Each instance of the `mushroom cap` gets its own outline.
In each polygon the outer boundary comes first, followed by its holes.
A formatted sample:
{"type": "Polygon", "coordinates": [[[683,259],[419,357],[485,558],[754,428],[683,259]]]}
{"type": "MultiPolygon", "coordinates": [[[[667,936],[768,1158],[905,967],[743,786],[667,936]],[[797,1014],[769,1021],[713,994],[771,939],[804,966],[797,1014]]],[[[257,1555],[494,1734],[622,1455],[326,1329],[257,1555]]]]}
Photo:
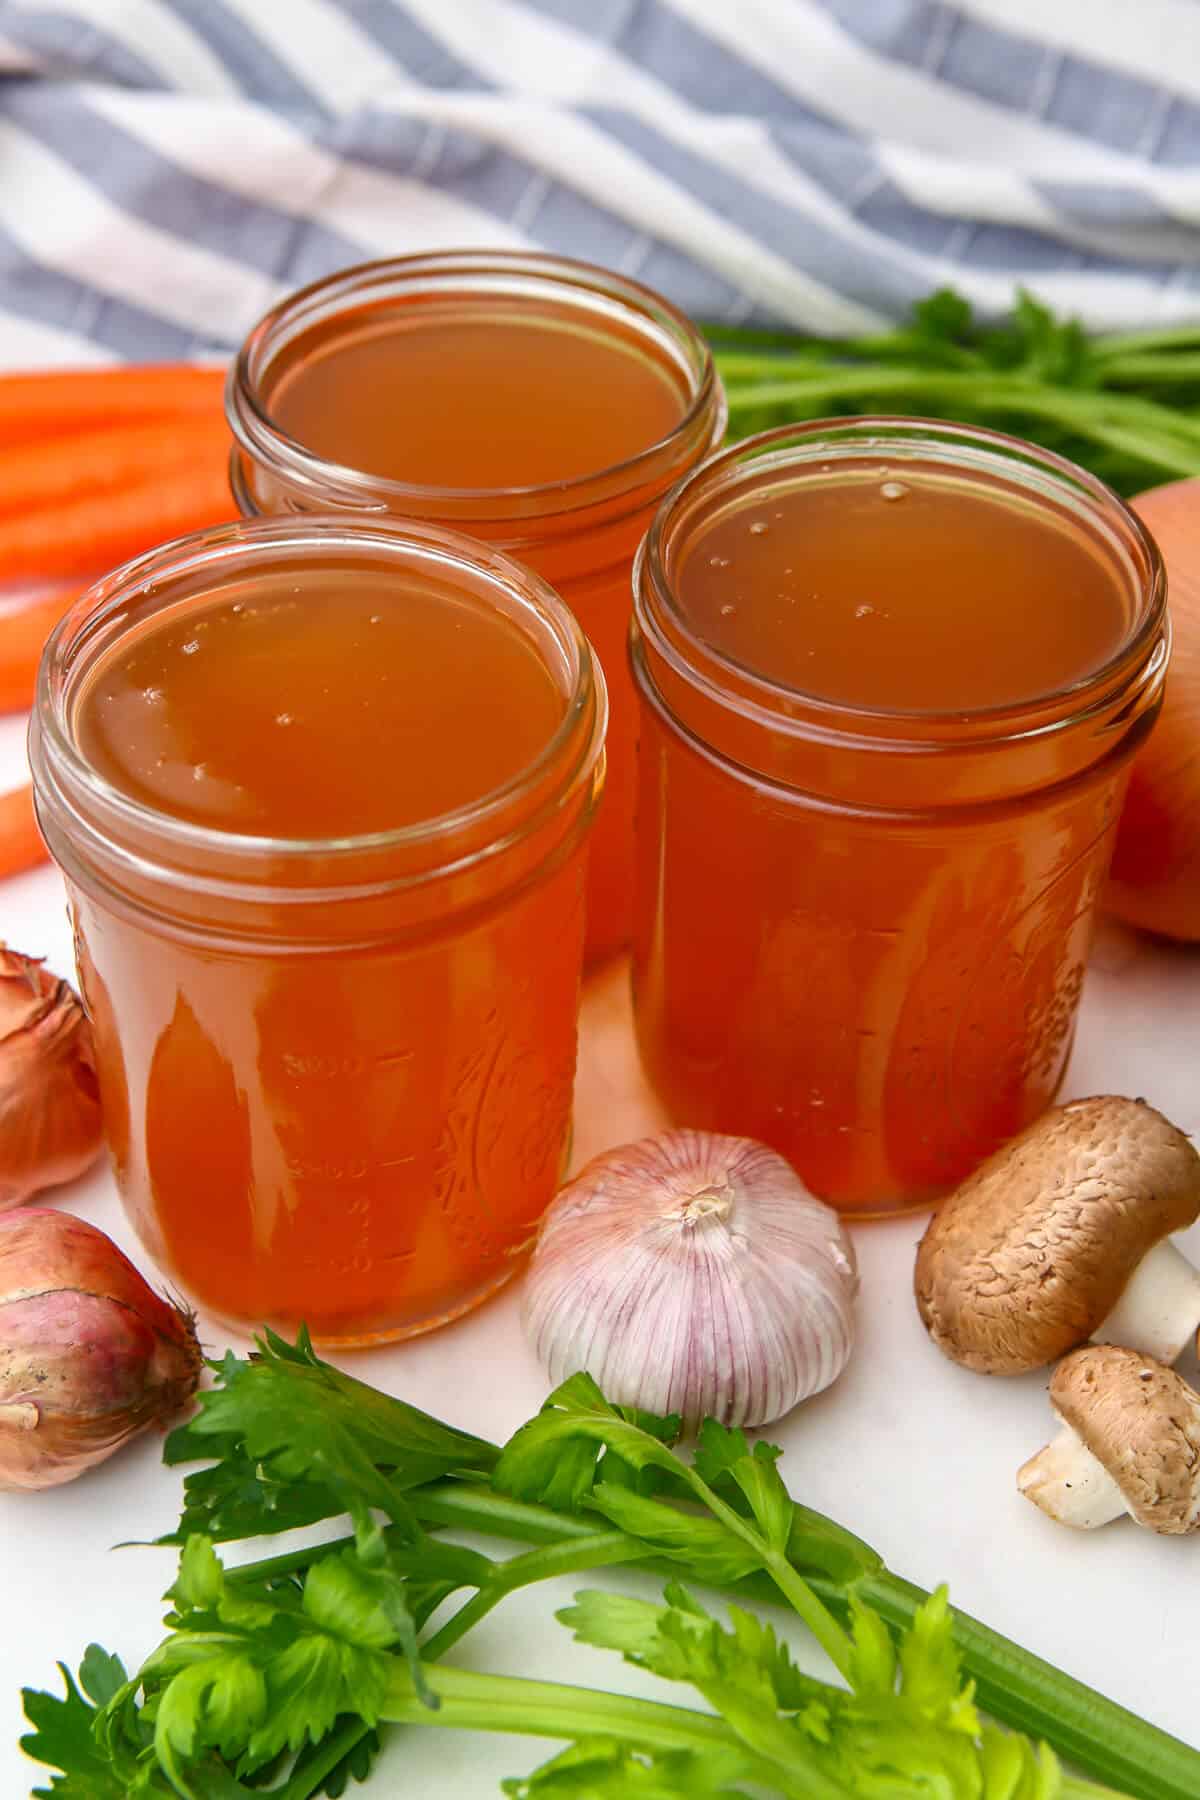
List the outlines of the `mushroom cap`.
{"type": "Polygon", "coordinates": [[[918,1249],[914,1283],[919,1313],[936,1345],[951,1359],[983,1373],[1015,1374],[1044,1366],[1085,1341],[1112,1310],[1142,1257],[1159,1240],[1191,1224],[1200,1213],[1200,1158],[1188,1138],[1145,1101],[1102,1095],[1054,1107],[980,1166],[945,1202],[931,1220],[918,1249]]]}
{"type": "Polygon", "coordinates": [[[1063,1423],[1070,1426],[1119,1487],[1136,1522],[1159,1533],[1184,1534],[1200,1530],[1200,1396],[1173,1370],[1136,1351],[1113,1345],[1094,1345],[1075,1351],[1058,1366],[1050,1383],[1050,1402],[1063,1423]]]}

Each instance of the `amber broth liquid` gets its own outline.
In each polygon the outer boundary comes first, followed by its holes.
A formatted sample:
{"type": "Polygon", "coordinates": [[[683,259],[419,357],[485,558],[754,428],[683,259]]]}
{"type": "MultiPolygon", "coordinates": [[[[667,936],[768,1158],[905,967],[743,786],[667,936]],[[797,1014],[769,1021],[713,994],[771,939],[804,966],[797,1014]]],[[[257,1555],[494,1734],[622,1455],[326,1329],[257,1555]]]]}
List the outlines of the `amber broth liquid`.
{"type": "MultiPolygon", "coordinates": [[[[75,898],[81,973],[97,1032],[100,1075],[118,1177],[141,1234],[196,1298],[224,1318],[309,1324],[318,1339],[357,1341],[449,1315],[505,1277],[558,1180],[569,1127],[582,918],[582,858],[578,854],[516,899],[445,931],[434,916],[423,934],[394,948],[215,944],[85,896],[75,898]]],[[[471,804],[516,777],[547,749],[567,705],[538,648],[514,623],[469,595],[359,567],[351,579],[313,569],[261,575],[159,616],[99,660],[77,702],[77,738],[90,764],[122,793],[169,816],[225,832],[293,841],[389,832],[471,804]]]]}
{"type": "Polygon", "coordinates": [[[865,473],[853,479],[777,493],[766,506],[738,506],[709,523],[679,569],[679,606],[698,635],[731,660],[779,685],[853,707],[906,712],[971,712],[1026,703],[1081,680],[1113,656],[1129,629],[1128,604],[1111,567],[1079,535],[989,491],[966,483],[865,473]]]}
{"type": "MultiPolygon", "coordinates": [[[[613,316],[602,331],[589,327],[579,308],[526,298],[510,305],[496,296],[450,295],[329,320],[295,337],[272,366],[268,406],[275,423],[328,462],[420,487],[476,490],[477,508],[448,522],[473,535],[500,544],[554,585],[579,620],[602,664],[609,691],[606,791],[589,849],[587,954],[594,961],[628,940],[630,930],[635,743],[634,704],[626,657],[632,559],[664,483],[627,493],[617,515],[599,522],[594,508],[554,492],[555,486],[598,476],[670,437],[690,404],[684,370],[613,316]],[[520,518],[489,515],[489,494],[514,488],[540,489],[520,518]],[[548,529],[545,510],[564,515],[548,529]]],[[[409,510],[420,515],[420,493],[409,510]]]]}
{"type": "MultiPolygon", "coordinates": [[[[1106,867],[1121,789],[1112,774],[986,808],[914,812],[907,759],[899,750],[875,757],[869,807],[792,803],[747,773],[737,780],[647,708],[643,713],[639,913],[635,955],[639,1034],[649,1074],[674,1115],[691,1124],[758,1135],[787,1153],[816,1192],[850,1211],[886,1211],[939,1194],[1042,1109],[1060,1082],[1070,1045],[1096,890],[1106,867]]],[[[861,710],[968,715],[1048,698],[1100,669],[1129,637],[1131,604],[1117,568],[1077,529],[985,482],[911,471],[866,470],[768,487],[762,504],[743,494],[696,525],[670,577],[677,609],[698,639],[743,671],[795,692],[861,710]]]]}

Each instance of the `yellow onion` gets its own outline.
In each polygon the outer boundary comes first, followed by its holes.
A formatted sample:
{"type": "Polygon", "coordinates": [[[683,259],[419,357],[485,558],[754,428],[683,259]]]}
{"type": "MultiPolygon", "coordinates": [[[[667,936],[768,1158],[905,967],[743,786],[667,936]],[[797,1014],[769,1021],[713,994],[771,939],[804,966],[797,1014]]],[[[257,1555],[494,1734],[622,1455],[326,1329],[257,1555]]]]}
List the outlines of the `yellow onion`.
{"type": "Polygon", "coordinates": [[[1124,923],[1183,941],[1200,941],[1200,527],[1200,479],[1193,478],[1159,487],[1137,498],[1132,504],[1158,542],[1166,566],[1173,645],[1162,712],[1147,743],[1135,761],[1120,822],[1105,905],[1124,923]]]}
{"type": "Polygon", "coordinates": [[[40,962],[0,946],[0,1210],[21,1204],[39,1190],[72,1180],[90,1167],[101,1147],[101,1112],[89,1021],[70,985],[46,971],[40,962]]]}
{"type": "Polygon", "coordinates": [[[133,1265],[103,1232],[70,1214],[46,1208],[29,1208],[0,1216],[0,1490],[39,1489],[66,1483],[107,1457],[146,1426],[166,1423],[185,1406],[197,1386],[202,1364],[192,1316],[154,1293],[133,1265]]]}

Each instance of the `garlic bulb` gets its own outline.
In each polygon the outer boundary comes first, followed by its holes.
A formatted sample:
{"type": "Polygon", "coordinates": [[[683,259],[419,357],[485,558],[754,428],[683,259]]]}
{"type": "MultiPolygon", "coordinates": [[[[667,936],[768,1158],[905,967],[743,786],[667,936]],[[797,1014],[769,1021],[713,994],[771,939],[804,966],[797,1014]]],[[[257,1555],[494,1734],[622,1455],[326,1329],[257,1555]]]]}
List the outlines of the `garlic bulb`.
{"type": "Polygon", "coordinates": [[[522,1318],[531,1343],[555,1383],[582,1369],[591,1374],[611,1401],[661,1414],[680,1413],[689,1429],[708,1415],[728,1425],[766,1425],[834,1381],[848,1360],[853,1340],[852,1304],[858,1280],[852,1247],[833,1211],[811,1196],[783,1157],[754,1140],[676,1129],[600,1155],[560,1192],[543,1220],[524,1290],[522,1318]]]}

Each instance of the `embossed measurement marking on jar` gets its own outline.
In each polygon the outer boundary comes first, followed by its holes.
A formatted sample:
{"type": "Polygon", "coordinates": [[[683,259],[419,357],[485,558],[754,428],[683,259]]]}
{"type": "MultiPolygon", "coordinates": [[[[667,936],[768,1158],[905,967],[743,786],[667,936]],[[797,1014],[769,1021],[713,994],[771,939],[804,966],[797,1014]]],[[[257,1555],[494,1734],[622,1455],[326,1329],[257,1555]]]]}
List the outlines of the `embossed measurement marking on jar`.
{"type": "MultiPolygon", "coordinates": [[[[370,1184],[373,1179],[418,1162],[418,1152],[384,1155],[356,1154],[339,1157],[306,1158],[303,1154],[287,1154],[285,1166],[291,1181],[308,1189],[333,1189],[341,1196],[340,1203],[347,1211],[367,1211],[371,1203],[369,1194],[345,1197],[345,1190],[370,1184]]],[[[326,1092],[343,1081],[354,1086],[381,1074],[393,1079],[413,1061],[415,1051],[404,1046],[371,1051],[334,1054],[282,1051],[278,1060],[289,1080],[311,1084],[326,1092]]],[[[384,1254],[378,1260],[400,1260],[413,1254],[409,1250],[391,1256],[384,1254]]]]}
{"type": "Polygon", "coordinates": [[[307,1161],[302,1158],[287,1158],[285,1166],[292,1180],[334,1185],[363,1182],[372,1174],[380,1170],[405,1166],[417,1160],[416,1153],[389,1158],[357,1157],[349,1159],[344,1163],[326,1159],[307,1161]]]}
{"type": "Polygon", "coordinates": [[[325,1081],[369,1075],[378,1069],[392,1070],[412,1061],[415,1053],[412,1049],[394,1049],[371,1054],[361,1053],[340,1055],[282,1052],[280,1060],[285,1073],[294,1079],[325,1081]]]}

